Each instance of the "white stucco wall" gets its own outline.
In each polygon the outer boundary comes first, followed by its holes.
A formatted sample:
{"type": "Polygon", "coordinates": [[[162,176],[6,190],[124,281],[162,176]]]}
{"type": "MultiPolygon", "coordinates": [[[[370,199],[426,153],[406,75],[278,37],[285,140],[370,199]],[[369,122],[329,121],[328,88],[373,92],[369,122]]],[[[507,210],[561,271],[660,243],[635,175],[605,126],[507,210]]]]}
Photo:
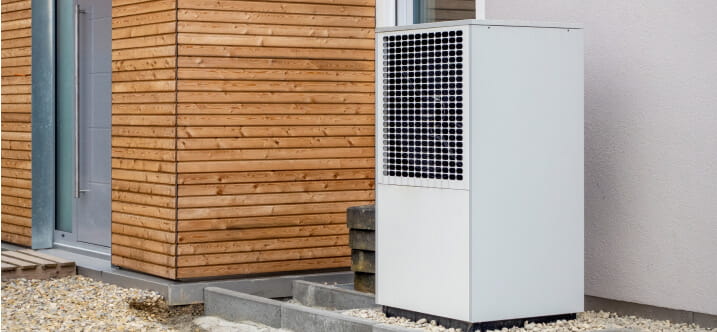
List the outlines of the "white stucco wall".
{"type": "Polygon", "coordinates": [[[717,315],[717,0],[678,0],[487,0],[487,18],[579,22],[585,25],[586,101],[585,118],[586,294],[595,296],[717,315]]]}

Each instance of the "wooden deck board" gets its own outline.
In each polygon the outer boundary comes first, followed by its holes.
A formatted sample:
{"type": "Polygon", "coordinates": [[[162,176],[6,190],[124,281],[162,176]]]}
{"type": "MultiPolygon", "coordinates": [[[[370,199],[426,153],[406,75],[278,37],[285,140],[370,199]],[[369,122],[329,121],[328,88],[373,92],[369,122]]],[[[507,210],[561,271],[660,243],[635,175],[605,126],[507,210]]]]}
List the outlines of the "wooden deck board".
{"type": "Polygon", "coordinates": [[[18,278],[35,279],[47,279],[67,276],[76,274],[76,267],[74,262],[57,257],[41,253],[28,249],[14,251],[3,251],[0,260],[2,264],[2,280],[4,281],[18,278]]]}

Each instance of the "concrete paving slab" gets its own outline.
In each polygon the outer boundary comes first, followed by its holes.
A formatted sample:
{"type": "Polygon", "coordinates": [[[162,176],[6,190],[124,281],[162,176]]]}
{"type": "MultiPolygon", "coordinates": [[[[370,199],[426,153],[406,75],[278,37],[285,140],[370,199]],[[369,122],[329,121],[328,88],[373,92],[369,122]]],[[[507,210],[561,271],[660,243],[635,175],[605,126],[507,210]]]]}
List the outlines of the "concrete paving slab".
{"type": "Polygon", "coordinates": [[[251,321],[277,328],[287,329],[297,332],[331,331],[358,332],[388,331],[393,332],[412,332],[416,330],[393,327],[389,330],[385,329],[374,330],[374,325],[380,325],[376,321],[344,315],[334,311],[315,308],[275,300],[214,287],[209,287],[204,290],[205,298],[205,314],[236,322],[251,321]]]}
{"type": "MultiPolygon", "coordinates": [[[[352,332],[414,332],[419,330],[383,324],[373,320],[348,316],[335,311],[309,307],[303,305],[284,302],[260,297],[233,291],[210,287],[205,290],[205,314],[232,321],[239,322],[249,320],[276,328],[278,327],[297,332],[333,331],[352,332]],[[281,321],[277,326],[277,319],[281,321]],[[277,313],[277,308],[281,309],[277,313]]],[[[301,283],[297,281],[295,285],[301,283]]]]}
{"type": "Polygon", "coordinates": [[[337,309],[342,310],[376,307],[374,295],[360,292],[337,285],[330,285],[302,280],[293,281],[293,298],[302,304],[307,306],[337,309]]]}
{"type": "Polygon", "coordinates": [[[423,329],[413,328],[409,328],[392,325],[386,324],[381,323],[381,324],[374,325],[373,328],[372,332],[425,332],[425,330],[423,329]]]}
{"type": "Polygon", "coordinates": [[[717,315],[704,314],[702,313],[695,312],[693,316],[693,323],[697,324],[699,326],[704,328],[708,328],[717,329],[717,315]]]}
{"type": "Polygon", "coordinates": [[[329,331],[356,332],[373,332],[373,326],[377,324],[375,321],[353,317],[330,311],[307,307],[300,305],[285,303],[282,306],[281,318],[282,324],[282,328],[289,329],[298,332],[329,331]]]}
{"type": "Polygon", "coordinates": [[[216,316],[234,322],[247,321],[251,321],[266,325],[271,327],[278,328],[282,327],[282,315],[281,302],[261,297],[215,287],[208,287],[204,289],[204,305],[205,315],[212,316],[216,316]]]}

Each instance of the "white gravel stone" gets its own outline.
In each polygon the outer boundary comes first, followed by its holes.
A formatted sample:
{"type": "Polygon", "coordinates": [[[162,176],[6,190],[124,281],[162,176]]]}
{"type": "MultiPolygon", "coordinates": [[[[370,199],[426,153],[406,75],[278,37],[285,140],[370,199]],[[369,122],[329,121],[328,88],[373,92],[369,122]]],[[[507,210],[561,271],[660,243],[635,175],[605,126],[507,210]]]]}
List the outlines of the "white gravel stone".
{"type": "MultiPolygon", "coordinates": [[[[589,311],[583,313],[579,313],[577,319],[568,321],[564,320],[546,324],[538,323],[528,323],[522,327],[498,329],[493,332],[570,332],[593,331],[620,329],[627,329],[636,331],[663,332],[717,332],[717,329],[710,329],[702,328],[693,324],[684,324],[653,320],[632,316],[621,316],[614,313],[589,311]]],[[[460,329],[449,329],[442,326],[436,326],[435,321],[428,322],[423,318],[416,321],[401,317],[387,317],[378,309],[353,309],[344,311],[341,313],[351,316],[370,319],[383,323],[410,328],[419,328],[428,331],[453,331],[460,332],[460,329]]]]}
{"type": "MultiPolygon", "coordinates": [[[[48,280],[34,280],[18,279],[2,282],[2,331],[198,331],[283,332],[287,330],[276,329],[250,322],[231,323],[214,317],[196,317],[203,313],[203,307],[199,305],[169,307],[159,294],[151,291],[124,288],[100,282],[81,276],[73,276],[64,278],[48,280]]],[[[569,332],[596,331],[610,329],[628,329],[638,331],[673,332],[717,332],[717,329],[707,329],[692,325],[653,320],[604,312],[586,312],[578,314],[577,320],[540,324],[530,323],[518,328],[495,330],[502,332],[569,332]]],[[[341,312],[346,315],[370,319],[392,325],[441,332],[445,331],[462,332],[458,329],[446,328],[426,319],[421,319],[416,322],[400,317],[387,317],[378,309],[354,309],[341,312]]]]}
{"type": "Polygon", "coordinates": [[[96,281],[82,276],[72,276],[63,278],[47,280],[38,280],[16,279],[2,282],[2,331],[202,331],[192,323],[193,317],[203,314],[203,305],[196,305],[169,307],[161,296],[155,292],[136,289],[129,289],[96,281]]]}

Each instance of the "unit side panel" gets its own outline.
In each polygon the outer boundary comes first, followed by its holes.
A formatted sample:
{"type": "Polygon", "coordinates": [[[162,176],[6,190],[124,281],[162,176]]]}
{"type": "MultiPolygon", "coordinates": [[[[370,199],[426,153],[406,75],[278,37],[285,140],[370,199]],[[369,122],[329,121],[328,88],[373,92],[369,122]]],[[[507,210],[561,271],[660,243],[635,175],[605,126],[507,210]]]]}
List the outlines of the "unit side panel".
{"type": "Polygon", "coordinates": [[[376,300],[378,304],[458,319],[468,320],[469,316],[469,204],[469,191],[446,189],[377,184],[377,262],[376,300]]]}
{"type": "Polygon", "coordinates": [[[583,55],[582,30],[535,28],[472,26],[472,34],[471,113],[471,320],[488,321],[579,312],[583,310],[583,55]]]}

